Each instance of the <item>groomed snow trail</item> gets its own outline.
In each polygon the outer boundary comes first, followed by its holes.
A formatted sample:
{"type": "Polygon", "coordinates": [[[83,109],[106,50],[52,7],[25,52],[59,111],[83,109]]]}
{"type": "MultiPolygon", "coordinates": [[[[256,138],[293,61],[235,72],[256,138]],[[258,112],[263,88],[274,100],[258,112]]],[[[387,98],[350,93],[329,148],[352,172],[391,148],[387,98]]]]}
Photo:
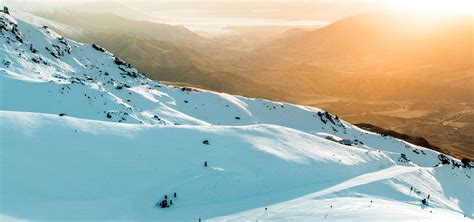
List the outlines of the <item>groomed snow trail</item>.
{"type": "Polygon", "coordinates": [[[424,168],[417,167],[393,166],[386,169],[380,170],[375,172],[367,173],[361,175],[348,180],[342,182],[336,185],[314,193],[301,198],[316,198],[349,188],[366,184],[381,180],[391,178],[403,174],[413,172],[424,168]]]}

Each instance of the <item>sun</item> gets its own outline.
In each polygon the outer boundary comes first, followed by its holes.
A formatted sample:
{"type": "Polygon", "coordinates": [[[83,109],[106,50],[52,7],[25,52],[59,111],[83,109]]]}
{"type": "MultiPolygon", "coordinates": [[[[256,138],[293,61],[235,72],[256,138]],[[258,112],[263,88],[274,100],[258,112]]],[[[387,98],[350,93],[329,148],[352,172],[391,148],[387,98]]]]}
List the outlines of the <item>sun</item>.
{"type": "Polygon", "coordinates": [[[387,0],[386,6],[390,9],[397,10],[414,13],[429,14],[440,14],[438,13],[447,14],[463,14],[468,13],[472,14],[474,7],[474,0],[387,0]]]}

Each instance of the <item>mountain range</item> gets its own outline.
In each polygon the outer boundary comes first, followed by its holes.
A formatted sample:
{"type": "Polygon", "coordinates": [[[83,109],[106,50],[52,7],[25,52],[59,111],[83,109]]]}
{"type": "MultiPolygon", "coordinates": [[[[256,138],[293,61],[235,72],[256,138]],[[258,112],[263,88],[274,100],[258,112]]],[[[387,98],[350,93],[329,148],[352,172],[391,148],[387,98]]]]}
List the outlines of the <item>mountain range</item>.
{"type": "Polygon", "coordinates": [[[381,220],[428,220],[471,221],[474,216],[472,170],[473,164],[467,159],[462,160],[385,135],[370,132],[357,127],[328,112],[318,108],[244,97],[185,87],[169,86],[149,78],[126,61],[100,45],[76,42],[55,33],[43,20],[32,15],[13,11],[11,15],[0,13],[0,122],[1,176],[0,217],[2,221],[39,220],[154,220],[177,221],[248,221],[381,220]]]}
{"type": "Polygon", "coordinates": [[[366,123],[418,137],[422,137],[445,152],[460,158],[474,158],[472,133],[474,129],[473,77],[472,40],[472,15],[461,15],[454,17],[439,16],[430,18],[416,17],[388,11],[358,14],[337,21],[325,27],[310,30],[294,28],[286,31],[282,28],[249,28],[229,27],[236,35],[209,39],[196,35],[182,27],[143,21],[131,20],[108,13],[58,12],[35,12],[52,23],[51,28],[70,38],[83,42],[94,43],[101,45],[123,58],[153,79],[180,86],[187,86],[229,93],[314,106],[323,107],[353,123],[366,123]],[[101,25],[94,25],[91,19],[101,21],[101,25]]]}

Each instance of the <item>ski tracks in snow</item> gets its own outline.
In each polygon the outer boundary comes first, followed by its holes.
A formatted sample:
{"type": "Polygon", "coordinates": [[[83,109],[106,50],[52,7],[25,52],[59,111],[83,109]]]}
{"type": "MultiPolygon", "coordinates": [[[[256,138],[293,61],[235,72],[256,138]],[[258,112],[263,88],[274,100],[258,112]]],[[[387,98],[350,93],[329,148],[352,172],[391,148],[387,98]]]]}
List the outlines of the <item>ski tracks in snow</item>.
{"type": "Polygon", "coordinates": [[[364,174],[355,177],[342,182],[338,184],[319,191],[314,193],[309,194],[280,204],[277,204],[271,207],[273,209],[279,209],[284,208],[293,202],[297,202],[309,199],[313,199],[347,189],[358,186],[390,178],[403,174],[413,172],[422,169],[426,169],[423,167],[414,167],[398,166],[394,166],[377,171],[364,174]]]}
{"type": "Polygon", "coordinates": [[[374,172],[363,174],[333,186],[317,192],[301,197],[302,198],[310,198],[314,199],[326,195],[339,191],[366,184],[372,183],[373,182],[390,178],[403,174],[413,172],[422,169],[426,169],[422,167],[412,167],[400,166],[396,165],[391,167],[374,172]]]}

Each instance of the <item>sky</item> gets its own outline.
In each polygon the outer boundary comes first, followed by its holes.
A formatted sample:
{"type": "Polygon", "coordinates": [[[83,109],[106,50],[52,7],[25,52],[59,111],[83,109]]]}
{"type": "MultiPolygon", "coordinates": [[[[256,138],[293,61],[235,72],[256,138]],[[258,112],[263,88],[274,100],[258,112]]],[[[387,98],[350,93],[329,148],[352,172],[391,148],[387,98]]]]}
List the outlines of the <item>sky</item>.
{"type": "Polygon", "coordinates": [[[351,15],[369,11],[386,10],[402,10],[417,13],[433,12],[438,13],[454,13],[474,7],[473,1],[469,0],[290,0],[185,0],[0,0],[0,4],[13,5],[20,9],[33,11],[58,9],[63,7],[97,13],[110,12],[132,19],[165,23],[175,25],[181,25],[198,32],[217,32],[222,31],[229,26],[287,26],[310,27],[319,27],[351,15]]]}

